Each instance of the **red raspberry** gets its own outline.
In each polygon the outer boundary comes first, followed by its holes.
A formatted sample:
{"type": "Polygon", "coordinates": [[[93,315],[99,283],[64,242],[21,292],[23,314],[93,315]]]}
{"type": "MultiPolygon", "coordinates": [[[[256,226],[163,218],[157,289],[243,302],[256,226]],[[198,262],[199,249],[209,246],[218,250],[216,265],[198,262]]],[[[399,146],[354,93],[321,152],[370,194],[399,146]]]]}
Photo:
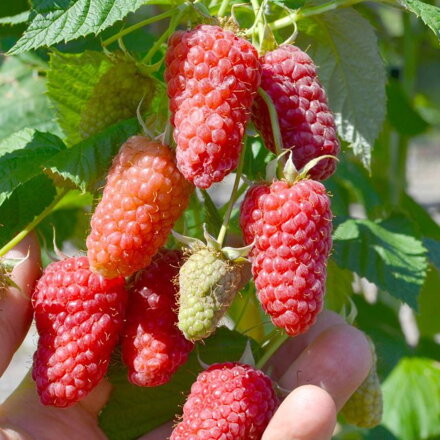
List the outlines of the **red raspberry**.
{"type": "Polygon", "coordinates": [[[260,440],[264,431],[279,403],[273,388],[271,379],[261,371],[255,369],[248,365],[236,363],[214,364],[205,371],[200,373],[183,408],[183,420],[176,426],[169,440],[191,440],[195,439],[212,440],[260,440]]]}
{"type": "MultiPolygon", "coordinates": [[[[271,98],[277,111],[282,139],[285,147],[292,149],[294,163],[298,170],[313,159],[323,155],[338,155],[340,147],[336,131],[334,118],[328,107],[326,94],[318,79],[315,65],[310,57],[299,48],[291,45],[284,45],[271,52],[266,53],[261,59],[262,69],[262,77],[261,86],[271,98]]],[[[270,150],[275,151],[273,136],[268,109],[263,99],[257,95],[252,110],[252,118],[266,145],[270,150]]],[[[331,176],[335,172],[336,162],[332,159],[323,159],[310,172],[310,177],[317,180],[323,180],[331,176]]]]}
{"type": "Polygon", "coordinates": [[[123,323],[127,294],[124,286],[125,280],[121,277],[108,280],[90,270],[87,257],[75,257],[52,263],[47,267],[37,284],[32,297],[32,302],[35,313],[35,320],[40,337],[35,355],[32,376],[36,383],[41,402],[45,405],[52,405],[58,407],[67,407],[84,398],[99,382],[106,373],[112,351],[116,343],[123,323]]]}
{"type": "Polygon", "coordinates": [[[260,83],[260,66],[257,51],[249,42],[236,36],[233,32],[227,31],[217,26],[201,25],[187,32],[178,31],[169,40],[166,58],[166,69],[165,78],[167,82],[172,122],[175,127],[174,135],[177,145],[177,164],[184,176],[200,188],[208,188],[212,183],[220,181],[237,166],[246,124],[249,120],[252,103],[260,83]]]}
{"type": "Polygon", "coordinates": [[[136,275],[135,282],[130,294],[130,299],[127,314],[127,320],[123,334],[122,347],[123,359],[129,370],[129,380],[136,385],[145,386],[157,386],[166,383],[180,366],[185,363],[194,345],[186,339],[177,327],[176,300],[178,289],[173,281],[179,272],[179,267],[182,262],[182,253],[178,251],[163,250],[154,257],[151,265],[136,275]]]}
{"type": "Polygon", "coordinates": [[[148,265],[155,254],[166,241],[171,229],[186,207],[193,188],[184,178],[178,170],[175,164],[173,152],[166,146],[141,136],[133,136],[121,148],[108,174],[103,196],[91,220],[91,232],[87,239],[88,255],[92,269],[111,279],[119,275],[128,276],[148,265]]]}
{"type": "Polygon", "coordinates": [[[240,222],[245,242],[249,245],[255,238],[255,244],[251,253],[252,269],[258,296],[264,309],[271,317],[274,324],[285,329],[288,334],[294,336],[307,330],[314,322],[321,309],[325,290],[326,264],[331,248],[332,214],[330,208],[330,201],[323,184],[312,180],[302,180],[293,184],[282,181],[276,181],[269,185],[264,184],[253,187],[249,190],[241,207],[240,222]]]}

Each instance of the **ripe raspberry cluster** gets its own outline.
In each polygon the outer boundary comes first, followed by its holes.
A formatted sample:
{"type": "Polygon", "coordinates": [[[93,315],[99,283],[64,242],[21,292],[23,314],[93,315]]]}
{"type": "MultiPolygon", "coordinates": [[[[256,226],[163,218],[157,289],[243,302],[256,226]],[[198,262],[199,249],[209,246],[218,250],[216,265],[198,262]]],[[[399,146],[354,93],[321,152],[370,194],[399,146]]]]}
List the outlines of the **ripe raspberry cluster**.
{"type": "MultiPolygon", "coordinates": [[[[267,102],[257,95],[259,86],[267,93],[277,113],[284,147],[291,150],[293,163],[300,169],[315,159],[309,170],[255,184],[248,190],[240,210],[240,223],[245,243],[251,247],[249,256],[259,301],[274,323],[293,337],[308,330],[322,308],[326,277],[326,264],[331,248],[332,215],[329,198],[321,181],[335,172],[335,158],[320,156],[337,154],[339,150],[334,121],[312,59],[297,47],[286,45],[260,56],[250,42],[219,26],[201,25],[191,30],[177,32],[169,39],[165,72],[176,150],[144,136],[133,136],[122,145],[108,173],[105,188],[91,220],[91,230],[87,240],[87,257],[72,257],[49,265],[38,282],[32,298],[40,341],[34,360],[33,377],[43,404],[66,407],[85,397],[106,373],[112,351],[120,339],[129,380],[135,385],[151,387],[165,384],[187,359],[196,340],[208,337],[215,329],[239,290],[249,281],[250,275],[242,255],[225,248],[208,236],[206,245],[200,243],[184,258],[182,251],[164,249],[171,230],[188,205],[194,186],[204,189],[221,180],[237,167],[247,123],[251,117],[268,148],[274,151],[274,128],[269,123],[267,102]]],[[[183,417],[171,436],[171,440],[206,439],[259,440],[278,404],[271,379],[250,365],[226,363],[212,366],[198,376],[183,410],[183,417]]]]}

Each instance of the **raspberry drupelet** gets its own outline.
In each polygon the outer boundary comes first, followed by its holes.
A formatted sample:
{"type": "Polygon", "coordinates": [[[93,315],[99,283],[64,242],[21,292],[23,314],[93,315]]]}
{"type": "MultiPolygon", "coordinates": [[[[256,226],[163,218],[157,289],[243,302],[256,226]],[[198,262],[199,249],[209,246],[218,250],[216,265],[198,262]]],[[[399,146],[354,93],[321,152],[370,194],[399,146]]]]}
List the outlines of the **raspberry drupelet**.
{"type": "Polygon", "coordinates": [[[249,119],[252,104],[260,83],[260,65],[257,52],[251,43],[217,26],[201,25],[190,31],[177,31],[169,40],[166,58],[166,71],[165,76],[170,103],[171,121],[174,126],[174,136],[177,146],[177,164],[184,176],[200,188],[207,188],[215,182],[221,181],[225,176],[237,167],[246,125],[249,119]]]}
{"type": "Polygon", "coordinates": [[[91,222],[91,231],[87,239],[88,256],[92,269],[109,278],[120,276],[129,276],[148,265],[152,258],[165,243],[172,228],[187,206],[193,187],[182,175],[176,167],[174,153],[166,146],[142,136],[134,136],[126,141],[115,158],[108,174],[103,196],[94,213],[91,222]]]}
{"type": "Polygon", "coordinates": [[[153,259],[149,266],[136,274],[134,283],[129,293],[129,304],[127,312],[127,316],[122,338],[122,353],[123,359],[129,370],[128,376],[131,383],[141,386],[159,386],[169,381],[172,376],[181,365],[185,363],[193,347],[192,343],[186,340],[183,334],[177,327],[177,316],[176,312],[178,288],[174,280],[183,261],[183,257],[180,251],[162,249],[153,259]]]}
{"type": "Polygon", "coordinates": [[[274,324],[285,329],[288,334],[292,336],[305,332],[314,322],[322,307],[325,288],[327,260],[332,246],[332,214],[330,208],[330,201],[324,186],[319,182],[313,180],[305,179],[292,184],[285,181],[274,181],[271,185],[265,184],[256,185],[249,189],[241,206],[240,223],[243,232],[245,243],[249,244],[255,241],[250,257],[258,297],[264,309],[271,317],[274,324]]]}
{"type": "MultiPolygon", "coordinates": [[[[262,72],[261,88],[267,93],[272,100],[277,113],[284,148],[292,150],[293,161],[297,169],[301,169],[307,163],[313,159],[323,155],[330,155],[337,156],[341,147],[337,136],[334,117],[329,108],[325,91],[318,79],[316,68],[312,60],[307,54],[297,47],[292,45],[283,45],[273,51],[267,53],[261,58],[262,72]]],[[[266,104],[261,96],[256,97],[252,111],[252,119],[257,129],[261,134],[266,145],[270,150],[275,151],[274,141],[269,112],[266,104]]],[[[320,161],[310,172],[310,178],[317,180],[325,180],[335,172],[336,164],[334,159],[328,158],[320,161]]]]}
{"type": "Polygon", "coordinates": [[[192,386],[190,394],[183,408],[183,418],[173,431],[170,440],[190,440],[194,439],[213,440],[260,440],[263,433],[279,404],[271,379],[262,372],[248,365],[237,363],[224,363],[213,365],[199,375],[196,381],[192,386]]]}
{"type": "Polygon", "coordinates": [[[38,347],[34,357],[32,376],[36,383],[41,402],[45,405],[60,407],[70,406],[82,399],[96,386],[106,373],[109,363],[111,353],[118,340],[124,319],[127,295],[124,277],[119,277],[109,280],[91,271],[86,257],[74,257],[49,264],[38,282],[32,297],[32,301],[39,338],[38,347]]]}

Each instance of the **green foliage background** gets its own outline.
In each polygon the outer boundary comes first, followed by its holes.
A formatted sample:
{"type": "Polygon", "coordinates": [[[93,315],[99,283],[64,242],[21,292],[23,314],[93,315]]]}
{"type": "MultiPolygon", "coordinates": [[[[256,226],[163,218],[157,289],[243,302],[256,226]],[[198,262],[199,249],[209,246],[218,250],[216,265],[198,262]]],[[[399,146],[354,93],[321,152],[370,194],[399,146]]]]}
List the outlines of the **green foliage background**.
{"type": "MultiPolygon", "coordinates": [[[[436,4],[413,0],[388,0],[366,3],[359,0],[270,0],[263,11],[279,44],[291,36],[295,20],[298,32],[296,44],[307,50],[318,66],[321,81],[325,85],[343,147],[336,174],[325,183],[333,196],[334,228],[334,252],[329,262],[326,307],[351,317],[357,311],[355,324],[371,336],[377,348],[379,374],[383,383],[385,409],[382,426],[368,432],[342,424],[336,439],[440,439],[440,344],[440,228],[424,207],[408,193],[408,151],[413,139],[440,137],[440,9],[436,4]],[[408,345],[398,316],[403,303],[412,309],[420,336],[415,344],[408,345]],[[378,289],[374,301],[366,300],[366,279],[378,289]]],[[[29,229],[36,228],[45,248],[51,249],[55,229],[58,247],[68,244],[84,251],[90,213],[112,158],[126,138],[140,131],[135,112],[117,114],[106,127],[103,115],[96,115],[104,129],[89,138],[80,130],[81,119],[90,110],[96,91],[118,88],[118,81],[108,80],[121,63],[130,64],[137,74],[123,86],[135,92],[148,83],[153,97],[141,108],[150,130],[156,135],[162,132],[168,111],[163,82],[163,58],[168,37],[177,26],[194,26],[205,19],[208,11],[214,15],[229,2],[206,0],[190,3],[179,0],[64,0],[56,3],[43,0],[3,0],[0,5],[0,162],[0,256],[29,229]]],[[[153,390],[134,389],[126,382],[124,369],[116,364],[109,374],[117,389],[101,416],[101,425],[111,439],[132,439],[173,416],[198,367],[194,357],[169,385],[153,390]]],[[[237,359],[251,336],[255,355],[271,330],[260,310],[251,284],[230,309],[229,317],[236,331],[220,330],[199,352],[205,362],[237,359]]],[[[177,229],[200,238],[203,222],[214,235],[219,229],[226,209],[211,192],[197,192],[177,229]]],[[[262,179],[266,163],[272,158],[249,127],[244,173],[249,181],[262,179]]],[[[231,0],[236,18],[243,28],[251,26],[255,15],[241,0],[231,0]]],[[[238,207],[233,209],[229,240],[238,240],[238,207]]],[[[247,187],[244,183],[239,190],[241,195],[247,187]]],[[[440,157],[433,157],[440,167],[440,157]]]]}

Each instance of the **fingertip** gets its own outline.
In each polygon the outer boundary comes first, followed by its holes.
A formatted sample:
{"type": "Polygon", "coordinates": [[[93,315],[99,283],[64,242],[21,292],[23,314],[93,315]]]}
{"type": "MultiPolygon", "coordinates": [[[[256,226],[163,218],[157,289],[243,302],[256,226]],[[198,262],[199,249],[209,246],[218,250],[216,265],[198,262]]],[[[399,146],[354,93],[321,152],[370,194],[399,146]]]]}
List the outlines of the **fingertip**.
{"type": "Polygon", "coordinates": [[[348,324],[342,324],[329,329],[328,334],[324,333],[325,342],[333,341],[328,346],[335,354],[335,364],[333,370],[336,371],[339,364],[339,370],[341,374],[341,379],[345,386],[340,386],[340,391],[335,398],[338,410],[342,407],[351,395],[361,384],[367,376],[371,368],[373,361],[372,353],[370,344],[364,332],[348,324]]]}
{"type": "Polygon", "coordinates": [[[322,332],[314,342],[302,352],[298,358],[291,366],[279,382],[281,386],[290,389],[307,384],[314,384],[320,386],[330,393],[334,400],[339,411],[351,395],[359,386],[367,376],[372,364],[372,355],[369,343],[364,333],[348,324],[342,324],[333,326],[322,332]]]}
{"type": "Polygon", "coordinates": [[[32,309],[30,300],[34,286],[41,272],[41,262],[39,246],[37,238],[34,233],[29,233],[16,247],[6,254],[6,258],[25,258],[22,262],[15,266],[10,276],[19,289],[11,287],[6,290],[0,297],[0,339],[2,342],[2,350],[0,353],[0,376],[2,375],[9,363],[13,355],[22,342],[28,330],[32,320],[32,309]]]}
{"type": "Polygon", "coordinates": [[[111,392],[113,387],[109,380],[104,377],[94,389],[78,404],[91,414],[96,417],[97,417],[100,412],[106,404],[110,397],[111,392]]]}
{"type": "Polygon", "coordinates": [[[337,413],[335,404],[333,399],[328,392],[317,386],[313,385],[304,385],[293,390],[282,403],[271,421],[263,436],[262,440],[327,440],[331,439],[336,423],[336,417],[337,413]]]}
{"type": "MultiPolygon", "coordinates": [[[[20,288],[22,292],[28,297],[30,297],[35,283],[41,272],[41,255],[38,240],[35,233],[31,231],[20,243],[7,253],[5,257],[16,259],[24,258],[24,260],[14,268],[11,274],[11,278],[20,288]]],[[[13,291],[15,289],[9,289],[13,291]]]]}
{"type": "Polygon", "coordinates": [[[326,330],[334,326],[346,324],[343,318],[338,314],[329,310],[323,310],[318,316],[316,323],[305,333],[289,339],[280,347],[272,357],[268,364],[271,369],[271,376],[277,379],[281,377],[292,363],[300,354],[303,350],[322,334],[326,330]]]}
{"type": "Polygon", "coordinates": [[[160,440],[169,439],[173,429],[173,422],[169,422],[162,425],[146,434],[138,438],[138,440],[160,440]]]}

